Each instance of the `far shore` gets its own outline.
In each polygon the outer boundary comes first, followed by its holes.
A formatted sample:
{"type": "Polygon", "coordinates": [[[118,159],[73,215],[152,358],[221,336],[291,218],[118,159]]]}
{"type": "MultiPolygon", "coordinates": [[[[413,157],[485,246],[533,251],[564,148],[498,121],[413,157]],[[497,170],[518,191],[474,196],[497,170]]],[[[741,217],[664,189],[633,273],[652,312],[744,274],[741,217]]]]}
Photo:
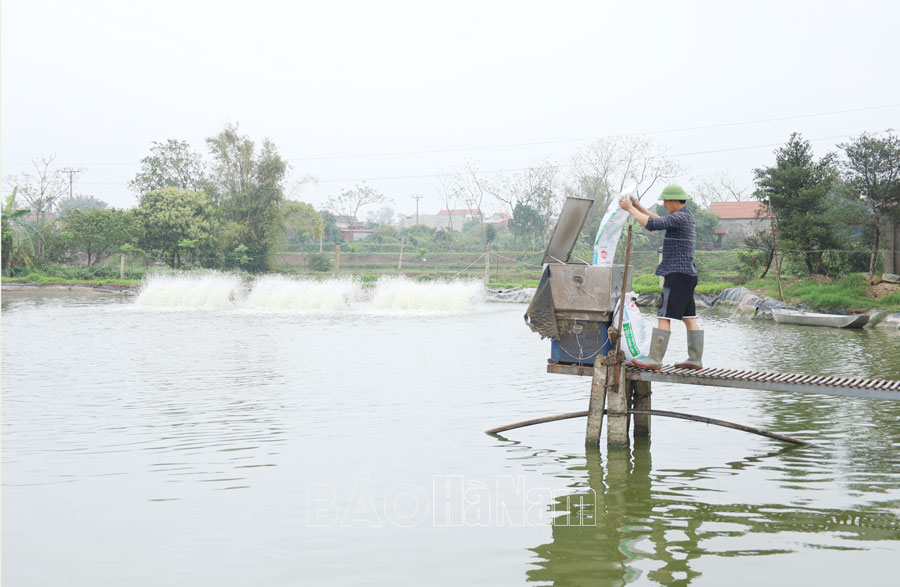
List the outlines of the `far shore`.
{"type": "Polygon", "coordinates": [[[21,282],[12,282],[2,281],[2,291],[18,291],[34,289],[56,289],[60,290],[83,289],[110,293],[135,294],[140,288],[140,283],[130,284],[112,284],[85,282],[65,283],[67,282],[51,283],[21,282]]]}

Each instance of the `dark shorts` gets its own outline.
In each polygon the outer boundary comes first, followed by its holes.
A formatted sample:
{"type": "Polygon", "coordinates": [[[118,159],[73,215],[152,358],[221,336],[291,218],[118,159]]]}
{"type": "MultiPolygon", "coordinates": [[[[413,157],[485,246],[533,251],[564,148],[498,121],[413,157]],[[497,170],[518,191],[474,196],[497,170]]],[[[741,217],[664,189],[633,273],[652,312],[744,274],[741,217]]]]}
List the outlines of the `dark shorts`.
{"type": "Polygon", "coordinates": [[[696,309],[694,299],[694,291],[697,284],[697,277],[681,273],[671,273],[665,276],[662,297],[657,317],[681,320],[685,317],[691,318],[696,317],[696,309]]]}

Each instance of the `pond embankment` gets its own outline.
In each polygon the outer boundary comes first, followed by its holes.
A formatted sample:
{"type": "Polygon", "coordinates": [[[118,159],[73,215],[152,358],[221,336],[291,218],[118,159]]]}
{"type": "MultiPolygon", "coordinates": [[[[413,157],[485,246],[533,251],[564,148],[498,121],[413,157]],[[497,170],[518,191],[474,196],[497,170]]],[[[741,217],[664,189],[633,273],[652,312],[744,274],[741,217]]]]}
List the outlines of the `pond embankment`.
{"type": "MultiPolygon", "coordinates": [[[[744,314],[755,319],[773,320],[772,311],[776,309],[787,309],[816,311],[817,309],[804,304],[790,305],[775,298],[758,295],[746,287],[738,287],[724,289],[720,294],[714,296],[701,294],[695,295],[696,308],[728,308],[734,312],[744,314]]],[[[900,330],[900,312],[893,312],[882,309],[873,308],[862,312],[872,317],[866,328],[877,328],[889,330],[900,330]]],[[[657,306],[659,301],[659,294],[646,294],[639,297],[635,302],[640,306],[657,306]]],[[[825,313],[849,314],[854,312],[832,310],[825,313]]]]}

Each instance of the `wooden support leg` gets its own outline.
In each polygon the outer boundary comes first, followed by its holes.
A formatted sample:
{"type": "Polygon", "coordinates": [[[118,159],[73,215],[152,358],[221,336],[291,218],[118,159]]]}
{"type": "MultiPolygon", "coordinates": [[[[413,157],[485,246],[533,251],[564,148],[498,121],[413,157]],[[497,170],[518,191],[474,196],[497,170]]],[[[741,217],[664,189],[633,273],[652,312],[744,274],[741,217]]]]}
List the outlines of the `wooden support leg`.
{"type": "Polygon", "coordinates": [[[602,422],[607,393],[607,377],[611,375],[611,369],[598,357],[595,362],[592,381],[587,423],[585,443],[588,446],[598,447],[602,429],[602,422]]]}
{"type": "Polygon", "coordinates": [[[620,374],[619,385],[614,388],[610,388],[610,393],[608,399],[607,438],[609,446],[619,446],[628,444],[628,419],[629,381],[625,375],[623,366],[620,374]]]}
{"type": "MultiPolygon", "coordinates": [[[[631,405],[638,410],[651,410],[651,382],[647,381],[632,381],[631,385],[632,391],[632,401],[631,405]]],[[[634,414],[634,437],[649,437],[651,429],[651,416],[644,414],[634,414]]]]}

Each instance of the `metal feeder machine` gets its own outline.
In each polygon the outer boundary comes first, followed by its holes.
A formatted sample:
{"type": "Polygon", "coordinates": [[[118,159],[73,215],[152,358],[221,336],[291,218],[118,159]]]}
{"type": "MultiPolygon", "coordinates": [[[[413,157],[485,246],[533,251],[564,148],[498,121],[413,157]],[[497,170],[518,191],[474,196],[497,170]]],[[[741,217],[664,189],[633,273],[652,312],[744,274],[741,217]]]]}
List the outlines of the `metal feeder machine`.
{"type": "MultiPolygon", "coordinates": [[[[543,338],[551,338],[550,364],[591,366],[599,355],[606,356],[615,346],[615,341],[610,341],[608,333],[616,304],[622,292],[624,265],[595,266],[571,255],[594,201],[590,199],[568,197],[565,202],[545,251],[542,262],[544,269],[537,289],[525,315],[526,324],[543,338]]],[[[631,289],[631,274],[625,289],[631,289]]]]}

